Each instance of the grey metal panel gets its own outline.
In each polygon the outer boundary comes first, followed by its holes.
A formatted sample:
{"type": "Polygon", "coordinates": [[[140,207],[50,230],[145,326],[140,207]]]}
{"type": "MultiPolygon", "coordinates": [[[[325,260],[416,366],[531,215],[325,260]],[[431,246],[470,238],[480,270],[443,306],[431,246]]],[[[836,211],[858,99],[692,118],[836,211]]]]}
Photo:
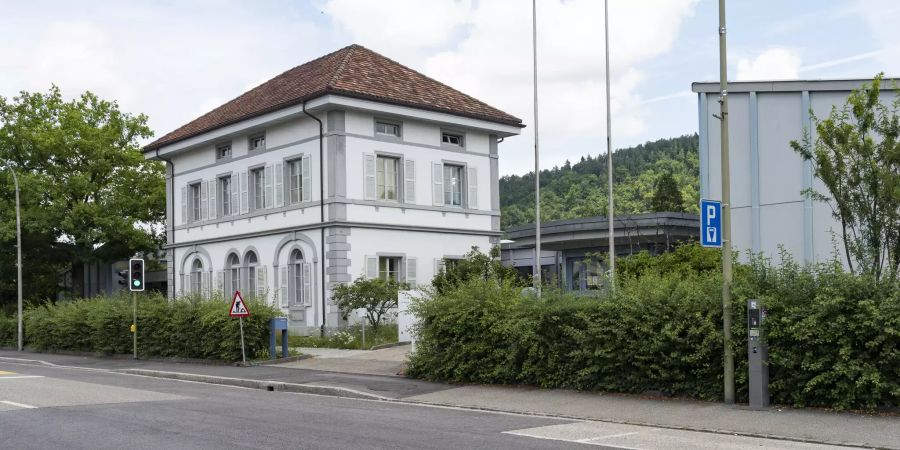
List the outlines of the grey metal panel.
{"type": "MultiPolygon", "coordinates": [[[[804,205],[803,224],[804,236],[804,262],[811,263],[814,261],[813,220],[813,211],[812,198],[808,195],[804,195],[803,199],[804,205]]],[[[801,124],[803,128],[803,133],[807,134],[811,131],[810,104],[810,95],[808,91],[802,91],[801,124]]],[[[803,190],[811,189],[813,181],[813,174],[812,161],[808,160],[803,160],[803,190]]]]}
{"type": "Polygon", "coordinates": [[[707,93],[700,93],[698,101],[699,119],[699,140],[700,178],[701,198],[709,198],[708,186],[709,184],[709,161],[708,124],[707,93]]]}
{"type": "Polygon", "coordinates": [[[758,135],[758,102],[756,92],[750,92],[750,112],[749,116],[750,124],[750,130],[749,134],[750,144],[750,172],[751,218],[751,250],[755,253],[759,253],[761,245],[760,228],[759,160],[758,135]]]}
{"type": "Polygon", "coordinates": [[[734,94],[729,93],[729,148],[731,175],[730,179],[731,187],[731,207],[748,207],[752,204],[750,192],[752,184],[750,170],[751,163],[750,158],[750,95],[742,93],[734,94]]]}
{"type": "Polygon", "coordinates": [[[802,158],[790,148],[790,141],[802,138],[801,116],[799,112],[802,106],[801,93],[757,93],[759,117],[764,119],[758,122],[758,154],[761,171],[760,176],[765,182],[760,184],[760,201],[761,205],[798,201],[802,201],[801,192],[803,188],[802,177],[802,158]]]}
{"type": "MultiPolygon", "coordinates": [[[[739,82],[729,81],[727,87],[729,94],[734,93],[759,92],[794,92],[798,93],[804,91],[849,91],[853,89],[858,89],[862,84],[871,82],[872,78],[854,78],[850,79],[808,80],[749,81],[739,82]]],[[[714,93],[719,91],[719,82],[693,82],[692,91],[698,93],[714,93]]],[[[889,89],[894,81],[900,82],[899,78],[886,78],[881,85],[889,89]]]]}

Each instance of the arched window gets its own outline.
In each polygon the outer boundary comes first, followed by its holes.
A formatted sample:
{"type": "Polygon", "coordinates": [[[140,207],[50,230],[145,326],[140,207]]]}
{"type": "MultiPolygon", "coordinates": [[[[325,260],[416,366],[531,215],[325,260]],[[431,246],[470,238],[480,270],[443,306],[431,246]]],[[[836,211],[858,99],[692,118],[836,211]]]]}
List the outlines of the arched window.
{"type": "Polygon", "coordinates": [[[291,252],[289,262],[290,280],[290,284],[289,288],[291,293],[291,300],[293,305],[303,305],[305,300],[303,296],[303,254],[299,249],[295,249],[291,252]]]}
{"type": "Polygon", "coordinates": [[[192,264],[190,274],[191,292],[195,294],[201,293],[202,282],[201,282],[203,270],[203,266],[202,262],[200,258],[195,258],[192,264]]]}
{"type": "Polygon", "coordinates": [[[240,290],[240,263],[238,255],[234,253],[231,253],[226,260],[226,272],[225,288],[227,289],[226,296],[229,301],[235,293],[233,292],[240,290]]]}
{"type": "Polygon", "coordinates": [[[257,286],[257,273],[258,259],[256,253],[251,251],[246,254],[245,259],[246,284],[247,288],[245,294],[247,297],[256,296],[257,286]]]}

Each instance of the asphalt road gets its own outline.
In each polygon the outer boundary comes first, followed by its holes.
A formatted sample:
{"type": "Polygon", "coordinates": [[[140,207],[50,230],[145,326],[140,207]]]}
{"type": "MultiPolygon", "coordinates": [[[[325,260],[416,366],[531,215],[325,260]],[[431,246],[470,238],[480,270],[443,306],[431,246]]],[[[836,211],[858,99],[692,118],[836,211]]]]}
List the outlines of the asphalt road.
{"type": "Polygon", "coordinates": [[[0,446],[4,449],[139,449],[312,448],[335,449],[376,448],[405,449],[446,449],[479,448],[502,449],[558,448],[776,448],[791,449],[836,448],[785,441],[595,422],[579,421],[382,401],[362,400],[279,392],[168,380],[93,370],[0,363],[0,446]]]}

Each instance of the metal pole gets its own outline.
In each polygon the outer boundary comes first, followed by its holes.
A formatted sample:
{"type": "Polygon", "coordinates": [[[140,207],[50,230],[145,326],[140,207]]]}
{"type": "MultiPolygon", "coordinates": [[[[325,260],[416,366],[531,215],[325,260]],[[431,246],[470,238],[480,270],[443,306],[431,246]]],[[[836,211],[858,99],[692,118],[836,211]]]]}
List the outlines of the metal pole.
{"type": "Polygon", "coordinates": [[[730,201],[730,168],[728,138],[727,67],[725,0],[719,0],[719,36],[720,96],[721,155],[722,191],[722,252],[723,284],[722,295],[723,303],[724,369],[724,400],[726,404],[733,404],[735,400],[734,369],[734,358],[732,346],[731,324],[732,318],[731,295],[732,272],[731,224],[730,201]]]}
{"type": "Polygon", "coordinates": [[[17,254],[17,310],[18,314],[17,319],[17,329],[18,351],[23,351],[23,305],[22,282],[22,255],[21,232],[20,205],[19,186],[15,170],[10,165],[10,171],[14,179],[15,191],[16,213],[17,254]]]}
{"type": "Polygon", "coordinates": [[[615,284],[615,248],[614,225],[613,173],[611,135],[611,111],[610,88],[609,38],[608,5],[608,0],[604,1],[605,37],[606,93],[606,121],[608,160],[608,225],[608,235],[609,257],[610,288],[614,290],[615,284]]]}
{"type": "Polygon", "coordinates": [[[133,359],[138,359],[137,352],[137,337],[136,314],[137,306],[136,299],[136,292],[132,291],[133,320],[133,325],[132,323],[133,331],[133,359]]]}
{"type": "Polygon", "coordinates": [[[245,352],[244,335],[242,316],[239,316],[240,336],[241,340],[242,360],[243,364],[246,365],[246,356],[245,352]]]}
{"type": "Polygon", "coordinates": [[[540,179],[538,117],[538,90],[537,67],[537,30],[536,7],[536,0],[533,0],[533,66],[534,116],[534,148],[535,182],[535,258],[533,282],[539,297],[541,292],[541,229],[540,208],[541,204],[540,197],[540,179]]]}

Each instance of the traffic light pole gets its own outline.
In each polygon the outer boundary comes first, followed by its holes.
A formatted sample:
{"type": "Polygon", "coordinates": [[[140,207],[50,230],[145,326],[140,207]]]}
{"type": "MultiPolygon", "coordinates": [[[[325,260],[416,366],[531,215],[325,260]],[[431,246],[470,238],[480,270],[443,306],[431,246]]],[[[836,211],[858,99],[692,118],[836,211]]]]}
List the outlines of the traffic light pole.
{"type": "Polygon", "coordinates": [[[136,315],[137,307],[136,292],[132,291],[133,320],[132,326],[133,334],[133,359],[138,359],[137,354],[137,336],[136,315]]]}

